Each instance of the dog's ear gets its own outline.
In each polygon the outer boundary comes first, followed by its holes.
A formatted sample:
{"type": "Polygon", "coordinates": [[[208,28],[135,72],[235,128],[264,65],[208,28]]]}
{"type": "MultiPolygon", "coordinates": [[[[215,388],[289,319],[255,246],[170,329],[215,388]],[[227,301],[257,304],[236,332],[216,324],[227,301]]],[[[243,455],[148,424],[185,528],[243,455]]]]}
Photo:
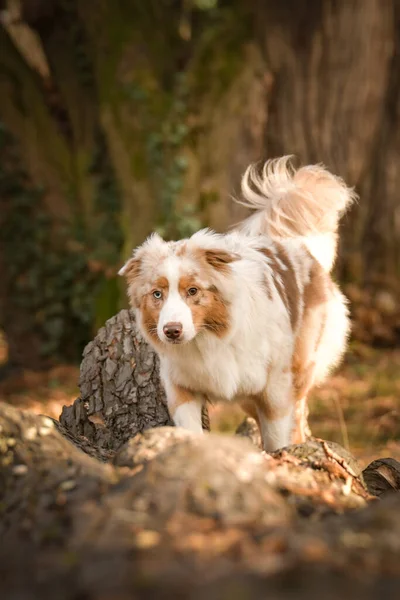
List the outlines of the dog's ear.
{"type": "Polygon", "coordinates": [[[127,279],[128,283],[130,284],[139,276],[141,268],[141,261],[136,258],[130,258],[125,264],[118,272],[118,275],[123,276],[127,279]]]}
{"type": "Polygon", "coordinates": [[[217,270],[222,272],[226,272],[229,264],[235,261],[239,260],[239,256],[234,253],[229,252],[221,249],[210,249],[205,251],[205,258],[208,264],[217,270]]]}
{"type": "Polygon", "coordinates": [[[128,285],[128,295],[130,303],[132,307],[137,308],[139,303],[138,290],[137,284],[139,277],[141,273],[141,260],[137,258],[132,258],[127,261],[123,267],[119,270],[118,275],[123,276],[126,278],[128,285]]]}

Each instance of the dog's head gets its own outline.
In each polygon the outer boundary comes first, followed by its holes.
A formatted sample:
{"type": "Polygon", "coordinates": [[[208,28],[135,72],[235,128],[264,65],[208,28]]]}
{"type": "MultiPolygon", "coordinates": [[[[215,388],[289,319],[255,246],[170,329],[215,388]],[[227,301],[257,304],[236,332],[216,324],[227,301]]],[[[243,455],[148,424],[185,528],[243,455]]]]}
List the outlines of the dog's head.
{"type": "Polygon", "coordinates": [[[224,291],[231,275],[231,263],[238,260],[238,256],[223,248],[222,237],[203,230],[189,239],[176,242],[166,242],[156,234],[147,239],[145,243],[134,251],[133,256],[118,273],[127,279],[130,304],[137,312],[139,324],[147,340],[155,346],[186,343],[191,341],[201,332],[208,332],[221,338],[229,331],[229,302],[224,291]]]}

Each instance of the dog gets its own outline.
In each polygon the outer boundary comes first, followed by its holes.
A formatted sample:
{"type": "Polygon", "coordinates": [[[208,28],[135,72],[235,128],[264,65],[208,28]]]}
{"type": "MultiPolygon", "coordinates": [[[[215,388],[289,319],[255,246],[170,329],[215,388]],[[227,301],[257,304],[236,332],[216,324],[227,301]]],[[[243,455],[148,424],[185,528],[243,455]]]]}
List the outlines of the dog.
{"type": "Polygon", "coordinates": [[[254,164],[248,167],[242,178],[242,202],[254,212],[236,228],[225,235],[206,229],[200,230],[189,238],[178,241],[165,241],[157,234],[151,235],[133,254],[119,272],[127,281],[130,304],[135,309],[138,325],[144,337],[159,355],[161,377],[165,388],[169,411],[176,425],[198,433],[202,432],[202,407],[205,402],[236,401],[258,423],[264,450],[270,452],[291,444],[303,442],[309,434],[307,397],[312,387],[322,382],[344,353],[349,332],[347,301],[330,275],[336,255],[339,219],[356,198],[354,191],[320,165],[305,166],[295,171],[288,156],[266,162],[261,172],[254,164]]]}

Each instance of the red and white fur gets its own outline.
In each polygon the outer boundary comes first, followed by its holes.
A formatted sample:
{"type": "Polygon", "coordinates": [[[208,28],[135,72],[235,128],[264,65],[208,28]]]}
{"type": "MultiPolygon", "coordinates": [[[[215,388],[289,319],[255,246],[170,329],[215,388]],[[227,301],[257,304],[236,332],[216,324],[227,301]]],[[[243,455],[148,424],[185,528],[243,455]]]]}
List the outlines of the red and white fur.
{"type": "Polygon", "coordinates": [[[258,422],[265,450],[272,451],[291,443],[304,441],[307,434],[307,395],[314,384],[321,382],[343,354],[349,330],[348,312],[345,299],[329,275],[336,253],[338,220],[355,197],[353,192],[339,179],[320,166],[307,166],[296,171],[289,165],[289,156],[266,162],[261,174],[251,165],[242,178],[243,202],[255,212],[235,230],[223,236],[204,229],[187,239],[175,242],[165,242],[155,233],[136,250],[119,273],[127,278],[129,297],[143,335],[158,353],[170,412],[176,425],[201,433],[203,402],[220,400],[238,402],[258,422]]]}

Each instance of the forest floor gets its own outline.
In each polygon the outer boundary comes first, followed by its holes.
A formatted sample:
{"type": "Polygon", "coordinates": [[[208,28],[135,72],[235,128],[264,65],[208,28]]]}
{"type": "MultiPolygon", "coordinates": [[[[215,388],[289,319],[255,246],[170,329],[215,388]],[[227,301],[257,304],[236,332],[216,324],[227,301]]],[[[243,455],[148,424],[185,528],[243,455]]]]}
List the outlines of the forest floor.
{"type": "MultiPolygon", "coordinates": [[[[352,344],[347,354],[345,361],[338,371],[328,379],[327,383],[315,391],[310,399],[310,424],[314,435],[329,440],[337,442],[351,451],[361,462],[364,466],[376,458],[383,457],[392,457],[400,461],[400,349],[390,350],[379,350],[360,345],[352,344]]],[[[61,365],[42,373],[26,371],[9,377],[0,383],[0,400],[21,408],[26,408],[38,414],[45,414],[58,419],[63,405],[70,405],[78,396],[78,385],[79,370],[77,366],[61,365]]],[[[243,412],[237,407],[222,404],[211,408],[211,426],[214,431],[232,432],[243,419],[243,412]]],[[[0,338],[0,364],[6,360],[6,349],[0,338]]]]}

